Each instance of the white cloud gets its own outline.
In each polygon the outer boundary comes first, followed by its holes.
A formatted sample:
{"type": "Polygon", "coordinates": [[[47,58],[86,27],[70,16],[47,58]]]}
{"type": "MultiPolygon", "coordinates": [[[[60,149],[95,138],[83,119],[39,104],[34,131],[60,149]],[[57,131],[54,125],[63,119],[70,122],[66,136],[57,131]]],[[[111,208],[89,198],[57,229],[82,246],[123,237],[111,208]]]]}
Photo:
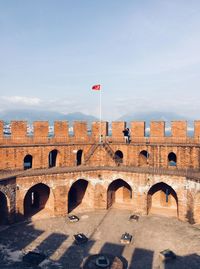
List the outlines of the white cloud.
{"type": "Polygon", "coordinates": [[[10,104],[23,105],[27,105],[25,106],[29,105],[32,106],[39,105],[41,103],[41,99],[40,99],[36,97],[32,97],[18,96],[0,96],[0,102],[5,101],[3,102],[7,102],[8,106],[10,104]]]}

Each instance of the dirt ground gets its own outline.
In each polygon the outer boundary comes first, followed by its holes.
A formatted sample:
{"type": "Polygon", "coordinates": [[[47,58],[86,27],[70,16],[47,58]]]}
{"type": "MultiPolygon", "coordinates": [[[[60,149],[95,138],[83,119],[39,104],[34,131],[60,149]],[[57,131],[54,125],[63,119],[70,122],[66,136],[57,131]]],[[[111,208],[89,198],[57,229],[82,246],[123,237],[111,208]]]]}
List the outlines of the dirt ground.
{"type": "Polygon", "coordinates": [[[81,268],[84,260],[91,254],[108,253],[124,257],[128,263],[128,269],[200,269],[200,226],[191,226],[190,224],[179,221],[175,218],[169,218],[162,216],[140,216],[139,221],[129,221],[129,216],[134,213],[128,210],[111,209],[107,211],[84,212],[77,214],[80,218],[80,221],[76,223],[69,223],[67,218],[54,218],[29,222],[19,223],[11,226],[0,231],[0,269],[34,268],[51,269],[77,269],[81,268]],[[29,251],[38,251],[46,254],[46,259],[38,266],[28,266],[22,262],[22,256],[29,251]],[[165,249],[170,249],[178,255],[175,260],[162,263],[159,252],[165,249]],[[77,233],[83,233],[90,239],[85,245],[75,245],[73,235],[77,233]],[[134,236],[131,244],[125,245],[120,243],[121,236],[125,231],[134,236]]]}

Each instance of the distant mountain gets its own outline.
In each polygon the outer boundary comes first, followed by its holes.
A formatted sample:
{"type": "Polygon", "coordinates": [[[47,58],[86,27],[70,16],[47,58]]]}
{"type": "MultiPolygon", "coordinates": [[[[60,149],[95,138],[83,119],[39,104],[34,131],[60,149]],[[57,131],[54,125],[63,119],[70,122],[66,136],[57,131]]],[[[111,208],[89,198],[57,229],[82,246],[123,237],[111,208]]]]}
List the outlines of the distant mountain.
{"type": "Polygon", "coordinates": [[[154,121],[153,120],[157,121],[161,120],[166,122],[167,123],[174,120],[184,120],[188,121],[188,125],[191,125],[193,121],[193,120],[187,117],[178,114],[176,113],[170,112],[152,111],[154,112],[150,112],[132,113],[128,113],[124,115],[117,120],[122,121],[124,121],[128,122],[135,121],[145,121],[147,126],[151,125],[150,124],[150,121],[154,121]]]}
{"type": "Polygon", "coordinates": [[[75,121],[77,120],[90,122],[99,120],[96,117],[78,112],[66,114],[59,113],[59,112],[43,110],[37,111],[39,110],[32,110],[24,109],[22,110],[9,110],[1,112],[0,113],[0,119],[6,122],[8,122],[12,120],[24,120],[29,122],[38,121],[49,121],[50,124],[57,120],[65,120],[70,122],[75,121]]]}

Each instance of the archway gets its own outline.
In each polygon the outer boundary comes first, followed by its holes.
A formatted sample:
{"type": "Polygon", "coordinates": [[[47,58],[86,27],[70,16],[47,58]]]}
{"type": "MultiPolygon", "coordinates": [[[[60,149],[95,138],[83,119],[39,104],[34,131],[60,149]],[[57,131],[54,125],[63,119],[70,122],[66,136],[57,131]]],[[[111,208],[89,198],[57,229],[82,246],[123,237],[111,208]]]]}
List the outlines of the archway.
{"type": "Polygon", "coordinates": [[[26,194],[24,200],[24,216],[27,217],[31,217],[39,213],[41,214],[39,215],[49,216],[52,209],[53,203],[52,199],[49,199],[50,195],[50,188],[46,185],[42,183],[40,183],[31,187],[26,194]]]}
{"type": "Polygon", "coordinates": [[[56,149],[52,150],[49,154],[49,168],[57,166],[57,159],[58,151],[56,149]]]}
{"type": "Polygon", "coordinates": [[[109,186],[107,192],[107,208],[110,208],[111,206],[120,207],[129,203],[131,203],[130,202],[132,198],[132,189],[128,183],[121,179],[116,179],[118,180],[114,180],[109,186]]]}
{"type": "Polygon", "coordinates": [[[77,166],[81,165],[82,163],[82,158],[83,150],[78,150],[77,153],[76,158],[77,166]]]}
{"type": "Polygon", "coordinates": [[[151,213],[160,215],[171,216],[178,216],[178,200],[177,195],[173,188],[166,184],[166,183],[161,182],[154,185],[149,189],[147,197],[147,214],[151,213]]]}
{"type": "Polygon", "coordinates": [[[88,181],[87,181],[83,179],[80,179],[73,183],[68,193],[68,213],[69,213],[76,208],[82,204],[83,205],[90,201],[86,201],[85,196],[88,185],[88,181]]]}
{"type": "Polygon", "coordinates": [[[177,158],[175,153],[171,152],[168,154],[168,166],[175,167],[177,164],[177,158]]]}
{"type": "Polygon", "coordinates": [[[32,167],[32,155],[26,155],[24,158],[24,163],[23,167],[24,165],[24,170],[29,169],[33,168],[32,167]]]}
{"type": "Polygon", "coordinates": [[[114,157],[116,161],[116,162],[120,164],[121,163],[123,163],[123,155],[122,151],[118,150],[115,152],[115,153],[114,157]]]}
{"type": "Polygon", "coordinates": [[[142,150],[139,154],[139,166],[147,166],[148,164],[149,153],[145,150],[142,150]]]}
{"type": "Polygon", "coordinates": [[[6,195],[2,192],[0,190],[0,225],[2,225],[7,224],[8,220],[8,205],[6,195]]]}

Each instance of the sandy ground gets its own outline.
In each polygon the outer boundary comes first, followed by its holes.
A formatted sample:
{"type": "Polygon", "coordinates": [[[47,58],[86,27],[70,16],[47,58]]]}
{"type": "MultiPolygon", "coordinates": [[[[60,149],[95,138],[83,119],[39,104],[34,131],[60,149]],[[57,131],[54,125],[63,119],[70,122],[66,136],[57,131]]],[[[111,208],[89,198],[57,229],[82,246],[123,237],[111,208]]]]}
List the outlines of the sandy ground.
{"type": "Polygon", "coordinates": [[[96,254],[102,252],[122,256],[127,260],[129,269],[200,269],[200,227],[181,222],[174,218],[169,218],[161,216],[146,216],[140,217],[138,222],[130,222],[129,217],[133,212],[127,210],[111,209],[108,211],[85,212],[78,214],[80,221],[76,223],[69,223],[66,218],[54,218],[42,220],[38,220],[31,223],[19,223],[0,231],[0,269],[31,268],[56,269],[54,268],[67,269],[77,269],[81,268],[84,259],[91,254],[96,254]],[[28,266],[22,262],[23,255],[29,251],[38,251],[44,253],[47,258],[38,266],[28,266]],[[159,252],[168,248],[175,252],[177,256],[176,260],[163,263],[160,258],[159,252]],[[89,237],[89,241],[84,245],[75,245],[73,235],[80,232],[89,237]],[[134,236],[131,244],[125,245],[120,243],[120,237],[125,231],[134,236]]]}

